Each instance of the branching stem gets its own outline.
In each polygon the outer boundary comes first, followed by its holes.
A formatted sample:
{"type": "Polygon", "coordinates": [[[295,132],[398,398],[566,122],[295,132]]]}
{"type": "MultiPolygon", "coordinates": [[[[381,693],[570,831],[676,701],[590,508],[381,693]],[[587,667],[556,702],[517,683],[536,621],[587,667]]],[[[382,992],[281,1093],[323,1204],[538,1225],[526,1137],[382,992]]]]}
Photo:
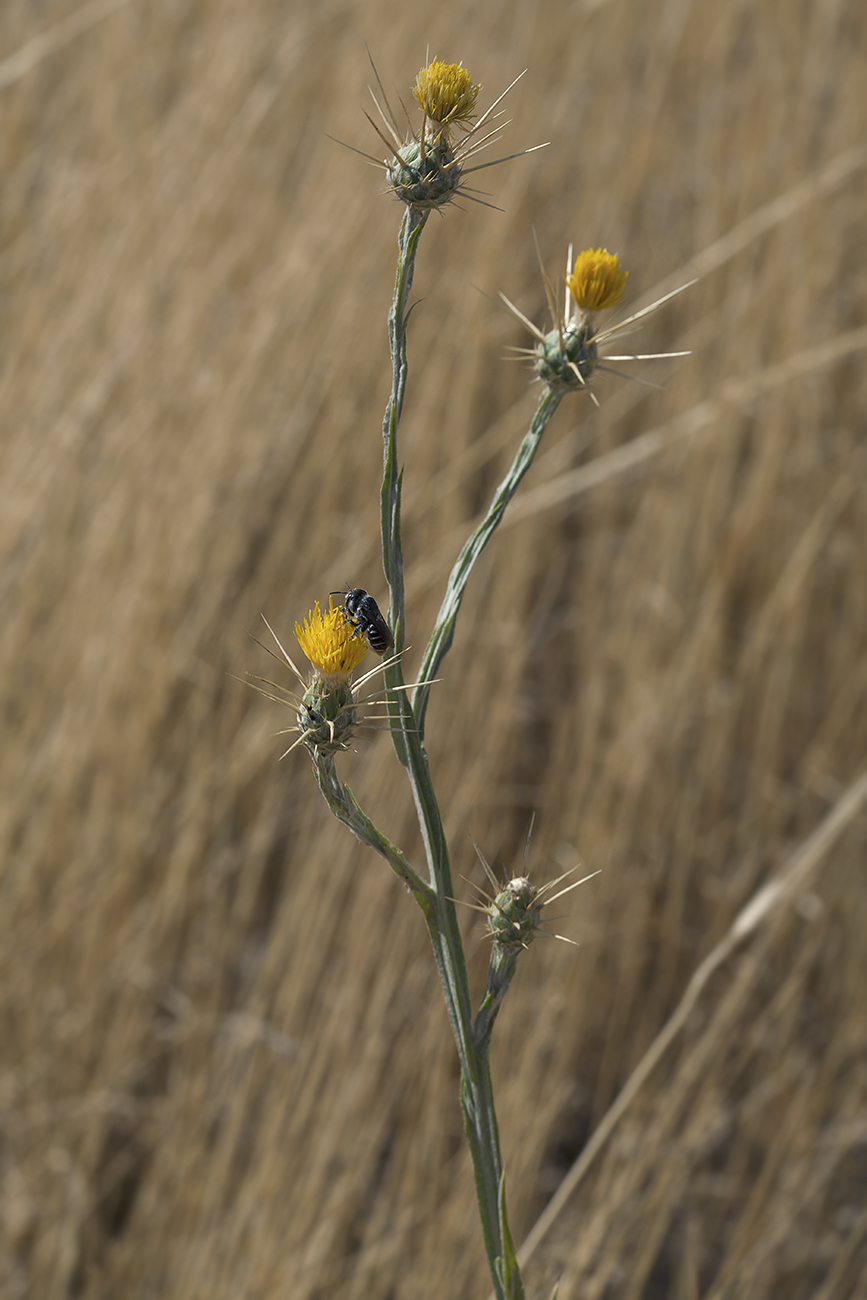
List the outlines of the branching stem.
{"type": "MultiPolygon", "coordinates": [[[[461,1103],[473,1164],[477,1196],[486,1251],[498,1300],[523,1300],[523,1288],[505,1215],[502,1162],[487,1054],[487,1035],[479,1042],[475,1036],[467,970],[455,906],[447,844],[416,712],[405,689],[388,690],[392,737],[397,755],[407,770],[419,820],[428,865],[430,894],[421,901],[459,1057],[461,1070],[461,1103]]],[[[403,565],[400,531],[401,476],[397,456],[397,436],[407,376],[406,331],[415,255],[428,213],[408,206],[400,228],[398,264],[389,327],[393,380],[383,424],[384,458],[381,507],[383,565],[390,592],[389,616],[397,652],[403,649],[405,633],[403,565]]],[[[393,688],[405,686],[400,659],[386,668],[386,686],[393,688]]],[[[485,541],[499,520],[489,526],[485,541]]],[[[449,647],[444,644],[437,663],[449,647]]]]}

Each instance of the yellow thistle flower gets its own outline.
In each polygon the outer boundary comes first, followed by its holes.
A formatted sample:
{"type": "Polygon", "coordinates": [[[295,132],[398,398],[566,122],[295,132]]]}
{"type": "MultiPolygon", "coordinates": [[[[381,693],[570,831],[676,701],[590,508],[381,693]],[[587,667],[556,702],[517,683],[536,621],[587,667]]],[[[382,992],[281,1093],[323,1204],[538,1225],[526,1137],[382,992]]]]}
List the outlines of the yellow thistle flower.
{"type": "Polygon", "coordinates": [[[628,273],[620,269],[618,256],[610,254],[606,249],[588,249],[578,255],[572,272],[565,277],[567,286],[576,304],[585,311],[599,311],[616,305],[623,298],[628,273]]]}
{"type": "Polygon", "coordinates": [[[511,314],[525,326],[538,342],[531,348],[512,349],[531,360],[536,376],[554,392],[585,390],[596,404],[589,382],[598,368],[620,375],[609,363],[679,357],[689,353],[681,352],[612,355],[606,346],[617,337],[631,332],[635,324],[695,282],[691,281],[620,321],[603,329],[598,328],[595,313],[615,305],[622,299],[628,273],[620,269],[619,258],[603,249],[586,249],[578,255],[573,266],[571,245],[567,258],[563,307],[559,306],[557,294],[546,273],[537,245],[537,251],[553,326],[552,330],[545,332],[534,323],[501,292],[500,297],[511,314]]]}
{"type": "MultiPolygon", "coordinates": [[[[365,639],[357,635],[351,623],[345,621],[345,605],[335,608],[329,599],[329,608],[323,613],[318,601],[302,624],[295,623],[296,638],[314,671],[306,677],[293,661],[264,615],[263,620],[276,644],[279,655],[262,646],[279,662],[287,665],[303,689],[302,696],[275,681],[253,675],[262,685],[253,687],[267,698],[294,710],[296,724],[279,733],[298,732],[298,737],[280,757],[285,757],[299,745],[304,744],[317,764],[338,751],[348,749],[357,727],[372,725],[358,722],[358,705],[352,691],[364,687],[393,660],[387,660],[353,682],[350,675],[367,653],[365,639]]],[[[374,703],[385,706],[387,699],[377,699],[374,703]]]]}
{"type": "Polygon", "coordinates": [[[375,66],[374,71],[381,99],[370,90],[381,126],[367,113],[368,119],[391,155],[383,162],[364,151],[349,147],[376,165],[384,167],[390,189],[409,208],[421,213],[445,206],[456,194],[486,206],[492,206],[465,187],[468,174],[532,152],[533,148],[483,162],[470,161],[500,137],[501,127],[491,121],[499,104],[523,73],[476,119],[475,108],[481,86],[472,82],[469,72],[459,64],[447,64],[435,59],[419,71],[412,92],[424,114],[421,129],[405,138],[375,66]],[[459,143],[453,144],[449,137],[449,129],[458,124],[465,132],[459,143]]]}
{"type": "Polygon", "coordinates": [[[335,609],[330,597],[328,610],[323,614],[318,601],[302,625],[296,622],[295,627],[296,638],[305,656],[313,666],[319,679],[332,687],[346,684],[352,672],[366,655],[365,639],[354,634],[354,629],[347,619],[342,604],[335,609]]]}
{"type": "Polygon", "coordinates": [[[465,124],[470,122],[481,86],[473,83],[467,70],[459,64],[446,64],[436,59],[419,71],[412,93],[422,110],[433,122],[446,127],[451,124],[465,124]]]}

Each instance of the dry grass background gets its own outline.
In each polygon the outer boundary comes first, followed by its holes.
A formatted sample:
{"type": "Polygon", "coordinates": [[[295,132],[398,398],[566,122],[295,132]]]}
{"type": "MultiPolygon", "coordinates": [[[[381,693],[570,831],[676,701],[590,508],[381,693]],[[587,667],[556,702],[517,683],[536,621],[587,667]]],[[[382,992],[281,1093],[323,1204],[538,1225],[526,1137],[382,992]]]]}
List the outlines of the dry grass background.
{"type": "MultiPolygon", "coordinates": [[[[641,348],[693,347],[691,359],[644,369],[665,391],[599,378],[600,411],[573,398],[562,406],[511,519],[480,565],[430,714],[429,749],[459,873],[473,873],[470,831],[495,863],[516,864],[533,809],[532,872],[541,880],[581,861],[602,875],[576,892],[558,928],[582,946],[538,942],[525,959],[498,1025],[493,1063],[515,1235],[523,1238],[736,912],[817,826],[863,768],[867,751],[867,499],[864,456],[866,11],[853,1],[482,3],[423,14],[398,3],[143,0],[80,7],[69,0],[5,0],[0,15],[2,402],[2,1033],[0,1037],[2,1297],[482,1298],[488,1286],[458,1108],[454,1052],[420,916],[385,867],[328,817],[301,752],[278,766],[280,713],[231,677],[270,669],[254,642],[261,611],[288,638],[295,617],[347,579],[383,595],[377,548],[379,428],[388,385],[386,330],[399,211],[361,160],[324,138],[326,133],[379,152],[365,119],[368,41],[387,84],[408,88],[426,52],[467,63],[488,100],[528,65],[510,100],[509,150],[551,139],[551,148],[481,176],[503,213],[469,205],[429,224],[420,253],[403,445],[410,642],[423,645],[455,547],[497,480],[533,406],[525,371],[500,359],[520,333],[473,286],[544,315],[531,225],[553,273],[571,242],[617,249],[630,271],[631,303],[703,266],[705,278],[646,327],[641,348]],[[654,430],[647,457],[624,473],[617,449],[654,430]]],[[[527,1268],[530,1296],[562,1274],[560,1298],[864,1297],[867,1267],[866,820],[862,812],[825,856],[805,893],[727,961],[527,1268]]],[[[419,860],[413,813],[386,735],[369,734],[341,770],[379,825],[419,860]]],[[[474,982],[481,986],[487,954],[473,913],[465,913],[474,982]]]]}

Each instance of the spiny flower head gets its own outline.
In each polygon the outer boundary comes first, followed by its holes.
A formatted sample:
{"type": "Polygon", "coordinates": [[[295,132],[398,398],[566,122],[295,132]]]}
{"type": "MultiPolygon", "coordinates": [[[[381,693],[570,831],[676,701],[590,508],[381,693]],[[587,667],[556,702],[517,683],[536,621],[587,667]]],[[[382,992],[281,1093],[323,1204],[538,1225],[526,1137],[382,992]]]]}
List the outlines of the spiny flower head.
{"type": "Polygon", "coordinates": [[[452,124],[467,124],[471,121],[481,85],[473,83],[468,71],[459,64],[447,64],[436,59],[419,71],[412,93],[424,113],[434,122],[446,128],[452,124]]]}
{"type": "MultiPolygon", "coordinates": [[[[421,128],[407,139],[402,134],[378,73],[374,70],[382,102],[371,92],[382,126],[368,115],[369,120],[391,155],[383,164],[391,191],[422,218],[433,208],[441,208],[457,194],[480,203],[485,202],[468,191],[463,182],[470,173],[534,150],[530,149],[486,162],[467,165],[475,155],[499,138],[501,128],[499,124],[480,133],[505,95],[519,78],[474,122],[474,112],[480,88],[461,64],[448,64],[435,59],[419,71],[412,92],[424,115],[421,128]],[[457,146],[450,139],[450,128],[458,126],[466,133],[457,146]]],[[[372,156],[356,150],[374,164],[383,165],[372,156]]]]}
{"type": "Polygon", "coordinates": [[[571,295],[578,307],[590,312],[603,310],[618,304],[624,295],[628,272],[621,271],[618,256],[610,254],[606,249],[587,249],[577,256],[572,272],[566,275],[565,279],[571,295]]]}
{"type": "Polygon", "coordinates": [[[641,360],[689,355],[685,352],[613,356],[600,350],[601,345],[619,335],[630,332],[635,323],[690,285],[684,285],[626,319],[602,330],[597,327],[596,313],[616,305],[623,297],[628,273],[621,269],[618,257],[603,249],[587,249],[580,253],[572,265],[572,250],[570,246],[564,280],[568,290],[561,309],[554,289],[539,258],[554,329],[546,333],[529,320],[503,293],[499,294],[507,308],[527,328],[537,341],[532,348],[513,349],[531,359],[536,376],[553,391],[589,390],[588,382],[597,368],[608,369],[607,362],[641,360]]]}
{"type": "Polygon", "coordinates": [[[365,638],[355,635],[355,630],[347,618],[342,604],[335,608],[330,596],[328,610],[323,614],[318,600],[302,624],[295,623],[296,638],[305,656],[312,665],[318,679],[328,686],[335,687],[347,684],[353,670],[359,665],[366,653],[365,638]]]}
{"type": "MultiPolygon", "coordinates": [[[[301,695],[278,682],[252,675],[261,685],[253,687],[267,698],[293,709],[296,724],[280,733],[298,732],[298,737],[280,757],[285,757],[303,743],[317,766],[327,761],[338,751],[348,748],[358,726],[371,726],[372,715],[367,715],[363,723],[358,720],[359,705],[352,691],[362,689],[394,660],[388,659],[354,681],[351,674],[366,654],[365,640],[345,618],[345,605],[335,609],[330,599],[325,613],[317,602],[302,624],[295,623],[296,638],[312,667],[312,673],[305,675],[295,664],[267,619],[263,620],[276,645],[279,654],[258,642],[277,662],[288,666],[303,691],[301,695]]],[[[388,698],[372,701],[369,695],[364,703],[388,704],[388,698]]]]}
{"type": "Polygon", "coordinates": [[[364,657],[366,650],[364,639],[356,636],[342,606],[335,608],[330,597],[328,610],[323,613],[318,601],[302,624],[295,623],[296,638],[304,654],[313,667],[313,676],[299,704],[297,718],[301,738],[315,759],[319,752],[331,753],[347,747],[354,733],[357,712],[350,685],[351,673],[364,657]]]}

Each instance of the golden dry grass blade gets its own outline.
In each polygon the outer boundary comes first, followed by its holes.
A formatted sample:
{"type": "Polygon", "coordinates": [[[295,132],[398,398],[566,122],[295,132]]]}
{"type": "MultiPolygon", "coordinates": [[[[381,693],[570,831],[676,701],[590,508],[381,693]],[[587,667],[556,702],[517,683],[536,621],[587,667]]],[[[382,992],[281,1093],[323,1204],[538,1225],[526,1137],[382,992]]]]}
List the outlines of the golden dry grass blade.
{"type": "Polygon", "coordinates": [[[734,379],[723,383],[718,398],[704,401],[665,427],[647,432],[612,452],[559,477],[551,483],[526,493],[516,501],[503,521],[503,527],[514,525],[524,518],[572,498],[635,468],[681,440],[702,432],[721,418],[730,408],[741,406],[776,387],[793,382],[815,370],[832,365],[867,349],[867,326],[840,337],[812,346],[777,364],[743,379],[734,379]]]}
{"type": "Polygon", "coordinates": [[[28,74],[45,60],[61,52],[65,47],[102,20],[112,15],[123,6],[129,4],[131,0],[91,0],[46,30],[32,37],[15,53],[0,60],[0,92],[28,74]]]}
{"type": "Polygon", "coordinates": [[[519,1250],[519,1261],[523,1268],[552,1227],[633,1100],[684,1026],[712,975],[734,953],[738,946],[785,902],[790,902],[812,872],[817,869],[835,842],[861,811],[867,801],[867,775],[865,771],[850,787],[811,837],[802,845],[776,877],[765,885],[738,915],[728,932],[697,969],[676,1009],[652,1044],[591,1139],[519,1250]]]}

